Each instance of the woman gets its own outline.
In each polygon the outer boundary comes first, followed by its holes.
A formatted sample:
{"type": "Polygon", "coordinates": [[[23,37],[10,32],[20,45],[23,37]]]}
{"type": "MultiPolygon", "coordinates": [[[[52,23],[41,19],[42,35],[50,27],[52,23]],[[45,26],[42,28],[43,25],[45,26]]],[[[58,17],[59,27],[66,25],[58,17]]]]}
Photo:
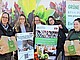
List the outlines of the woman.
{"type": "Polygon", "coordinates": [[[57,45],[56,58],[57,58],[61,51],[62,53],[62,60],[65,60],[64,51],[64,45],[66,38],[65,32],[66,33],[68,33],[68,30],[65,26],[61,20],[57,20],[56,23],[57,23],[59,27],[58,38],[57,45]]]}
{"type": "MultiPolygon", "coordinates": [[[[30,26],[26,19],[26,16],[23,14],[21,14],[18,19],[14,26],[14,30],[15,34],[18,33],[23,33],[30,32],[31,31],[30,26]]],[[[15,55],[15,59],[18,60],[17,51],[16,51],[15,55]]]]}
{"type": "MultiPolygon", "coordinates": [[[[9,36],[10,37],[14,35],[13,29],[12,28],[9,24],[9,14],[6,12],[5,11],[2,15],[0,25],[0,36],[9,36]]],[[[0,60],[11,60],[11,53],[9,53],[3,54],[5,53],[1,54],[0,52],[0,60]]]]}
{"type": "Polygon", "coordinates": [[[30,32],[31,31],[29,23],[28,23],[24,14],[21,14],[19,17],[19,18],[16,23],[15,22],[14,29],[15,33],[23,33],[30,32]]]}
{"type": "MultiPolygon", "coordinates": [[[[80,40],[80,18],[78,18],[74,20],[74,28],[70,30],[70,31],[67,38],[69,40],[80,40]]],[[[69,56],[69,59],[67,60],[80,60],[80,56],[69,56]]]]}
{"type": "Polygon", "coordinates": [[[54,17],[53,16],[49,16],[47,22],[48,25],[56,25],[56,21],[54,17]]]}
{"type": "Polygon", "coordinates": [[[45,23],[41,21],[40,17],[36,15],[35,17],[34,15],[34,22],[35,26],[36,24],[40,24],[45,25],[45,23]]]}
{"type": "Polygon", "coordinates": [[[41,21],[40,17],[37,15],[36,16],[35,14],[34,19],[32,22],[32,29],[31,29],[34,33],[35,36],[35,30],[36,32],[35,28],[36,30],[36,25],[45,25],[45,23],[41,21]]]}
{"type": "Polygon", "coordinates": [[[36,25],[45,25],[45,23],[41,21],[40,17],[37,15],[36,16],[35,14],[34,19],[32,22],[32,29],[34,29],[36,25]]]}
{"type": "Polygon", "coordinates": [[[60,52],[62,51],[62,60],[64,60],[64,43],[66,39],[66,37],[65,33],[69,32],[68,31],[68,30],[64,25],[61,20],[55,20],[53,16],[49,16],[48,19],[48,25],[58,25],[59,27],[58,38],[57,45],[56,49],[57,47],[56,56],[56,60],[57,60],[57,58],[60,52]]]}

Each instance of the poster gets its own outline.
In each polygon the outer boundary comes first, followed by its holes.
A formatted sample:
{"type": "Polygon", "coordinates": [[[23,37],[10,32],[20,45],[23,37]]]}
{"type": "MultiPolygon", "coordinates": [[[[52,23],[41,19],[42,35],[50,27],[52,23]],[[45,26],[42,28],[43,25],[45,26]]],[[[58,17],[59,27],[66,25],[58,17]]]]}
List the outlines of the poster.
{"type": "Polygon", "coordinates": [[[58,30],[59,30],[58,25],[36,25],[36,32],[35,43],[35,47],[37,50],[39,59],[46,59],[46,58],[50,59],[54,59],[54,57],[52,56],[56,55],[56,50],[57,42],[58,30]]]}
{"type": "Polygon", "coordinates": [[[29,32],[25,33],[17,33],[17,37],[18,49],[18,60],[24,60],[33,59],[34,58],[34,54],[33,43],[33,33],[32,32],[29,32]]]}
{"type": "Polygon", "coordinates": [[[0,53],[3,54],[15,51],[17,50],[17,45],[16,38],[14,36],[10,37],[6,36],[1,36],[0,41],[0,53]]]}
{"type": "Polygon", "coordinates": [[[66,26],[69,30],[72,29],[74,24],[73,23],[76,18],[80,18],[80,1],[78,0],[79,1],[76,0],[72,1],[74,0],[69,0],[67,1],[66,2],[66,26]]]}

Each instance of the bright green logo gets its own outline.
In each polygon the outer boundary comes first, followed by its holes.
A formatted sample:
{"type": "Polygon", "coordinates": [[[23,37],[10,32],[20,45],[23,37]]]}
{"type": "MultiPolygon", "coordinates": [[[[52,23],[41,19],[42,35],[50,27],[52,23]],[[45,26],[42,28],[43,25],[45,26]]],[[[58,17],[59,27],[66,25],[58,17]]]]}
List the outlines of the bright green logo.
{"type": "Polygon", "coordinates": [[[76,54],[75,46],[73,45],[69,45],[68,47],[68,51],[70,55],[76,54]]]}

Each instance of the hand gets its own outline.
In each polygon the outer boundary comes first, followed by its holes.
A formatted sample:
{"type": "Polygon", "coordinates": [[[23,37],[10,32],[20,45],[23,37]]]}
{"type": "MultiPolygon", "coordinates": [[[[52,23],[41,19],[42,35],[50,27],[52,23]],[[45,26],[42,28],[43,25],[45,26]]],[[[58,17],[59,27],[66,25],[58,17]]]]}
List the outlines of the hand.
{"type": "Polygon", "coordinates": [[[0,52],[0,54],[3,54],[1,55],[6,54],[1,52],[0,52]]]}
{"type": "Polygon", "coordinates": [[[61,28],[63,28],[61,24],[59,26],[58,24],[59,28],[63,29],[61,28]]]}

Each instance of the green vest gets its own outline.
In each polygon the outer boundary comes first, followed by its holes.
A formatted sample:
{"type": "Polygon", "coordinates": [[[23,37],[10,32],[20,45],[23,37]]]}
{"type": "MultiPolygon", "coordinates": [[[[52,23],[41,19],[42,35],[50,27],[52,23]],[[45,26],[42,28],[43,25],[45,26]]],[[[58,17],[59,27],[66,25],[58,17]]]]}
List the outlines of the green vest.
{"type": "Polygon", "coordinates": [[[71,36],[70,35],[70,40],[80,40],[80,32],[73,32],[71,36]]]}

